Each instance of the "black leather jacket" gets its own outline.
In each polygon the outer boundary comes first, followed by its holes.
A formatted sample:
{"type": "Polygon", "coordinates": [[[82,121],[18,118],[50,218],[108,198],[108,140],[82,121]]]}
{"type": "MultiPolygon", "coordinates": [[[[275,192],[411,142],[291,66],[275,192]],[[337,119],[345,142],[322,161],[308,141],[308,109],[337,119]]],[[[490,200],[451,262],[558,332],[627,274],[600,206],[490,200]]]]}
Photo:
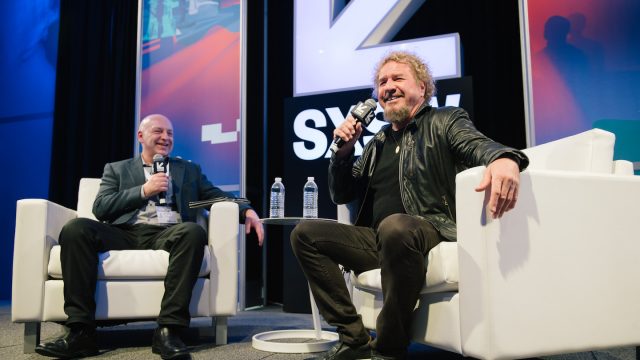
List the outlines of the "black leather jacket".
{"type": "MultiPolygon", "coordinates": [[[[476,129],[463,109],[454,107],[433,108],[427,105],[422,106],[408,125],[402,137],[399,174],[400,193],[406,213],[429,221],[446,238],[452,241],[456,241],[455,208],[455,175],[466,168],[488,164],[499,157],[508,157],[518,162],[522,172],[527,166],[529,161],[524,153],[500,144],[486,137],[476,129]]],[[[340,159],[333,156],[330,163],[328,180],[331,198],[337,204],[345,204],[357,200],[360,204],[355,225],[364,226],[371,226],[371,212],[364,208],[372,203],[366,198],[370,181],[376,165],[376,158],[386,137],[384,132],[388,124],[365,146],[362,156],[354,161],[353,151],[351,156],[340,159]]]]}

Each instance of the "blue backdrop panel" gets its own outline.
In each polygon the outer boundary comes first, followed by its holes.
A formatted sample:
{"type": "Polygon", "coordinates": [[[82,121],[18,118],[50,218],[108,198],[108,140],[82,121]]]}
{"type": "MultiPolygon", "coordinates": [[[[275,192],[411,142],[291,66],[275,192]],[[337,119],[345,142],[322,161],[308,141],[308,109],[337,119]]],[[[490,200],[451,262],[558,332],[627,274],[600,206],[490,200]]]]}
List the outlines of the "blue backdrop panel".
{"type": "Polygon", "coordinates": [[[48,198],[52,127],[52,118],[55,82],[55,66],[57,54],[59,7],[59,0],[2,0],[0,4],[0,73],[1,82],[0,90],[0,151],[6,157],[3,163],[0,198],[0,300],[9,300],[11,295],[11,283],[16,201],[22,198],[48,198]]]}

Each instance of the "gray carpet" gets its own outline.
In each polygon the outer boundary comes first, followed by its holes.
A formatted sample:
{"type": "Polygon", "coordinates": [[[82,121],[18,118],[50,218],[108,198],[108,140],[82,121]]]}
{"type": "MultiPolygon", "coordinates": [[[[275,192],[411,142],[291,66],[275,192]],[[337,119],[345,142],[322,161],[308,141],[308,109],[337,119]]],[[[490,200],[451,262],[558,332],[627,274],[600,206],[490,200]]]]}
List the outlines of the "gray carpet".
{"type": "MultiPolygon", "coordinates": [[[[283,313],[279,307],[275,306],[240,312],[237,316],[229,318],[229,336],[227,345],[215,346],[213,337],[200,334],[197,328],[207,327],[208,319],[193,319],[191,328],[184,336],[186,344],[192,349],[192,359],[232,359],[255,360],[259,359],[280,360],[295,360],[308,358],[313,354],[280,354],[266,352],[254,349],[251,345],[252,336],[260,332],[284,329],[312,329],[311,315],[283,313]]],[[[151,337],[155,326],[155,322],[138,322],[125,325],[99,328],[99,341],[100,355],[94,358],[117,359],[160,359],[150,349],[151,337]]],[[[11,323],[10,304],[0,304],[0,359],[45,359],[37,354],[23,354],[23,325],[11,323]]],[[[544,360],[632,360],[636,359],[636,348],[622,348],[605,351],[591,352],[545,357],[544,360]]],[[[409,359],[464,359],[460,355],[442,351],[419,344],[411,344],[409,359]]],[[[42,339],[47,339],[62,333],[62,326],[45,322],[42,326],[42,339]]],[[[332,330],[327,324],[323,324],[324,330],[332,330]]]]}

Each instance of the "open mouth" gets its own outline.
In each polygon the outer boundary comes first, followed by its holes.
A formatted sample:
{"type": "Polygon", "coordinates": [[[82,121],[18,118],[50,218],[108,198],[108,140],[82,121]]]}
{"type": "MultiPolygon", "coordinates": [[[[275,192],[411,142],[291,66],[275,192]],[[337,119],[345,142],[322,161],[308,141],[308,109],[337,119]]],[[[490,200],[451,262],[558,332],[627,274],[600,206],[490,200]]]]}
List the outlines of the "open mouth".
{"type": "Polygon", "coordinates": [[[400,98],[400,96],[392,95],[394,96],[389,96],[385,98],[385,102],[388,103],[394,102],[396,100],[400,98]]]}

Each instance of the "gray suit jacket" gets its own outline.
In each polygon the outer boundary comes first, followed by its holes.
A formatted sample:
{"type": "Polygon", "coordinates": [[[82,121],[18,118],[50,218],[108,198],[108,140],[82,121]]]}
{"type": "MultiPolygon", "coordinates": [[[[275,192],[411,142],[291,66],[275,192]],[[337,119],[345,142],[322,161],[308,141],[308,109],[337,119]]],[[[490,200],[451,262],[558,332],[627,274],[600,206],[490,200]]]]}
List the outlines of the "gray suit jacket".
{"type": "MultiPolygon", "coordinates": [[[[146,182],[141,157],[139,156],[134,158],[106,164],[104,170],[99,191],[93,206],[93,212],[98,220],[113,224],[122,224],[127,222],[135,215],[138,210],[147,204],[148,200],[141,197],[141,187],[146,182]]],[[[235,197],[231,194],[223,191],[212,184],[203,173],[199,165],[177,158],[170,158],[170,171],[177,209],[181,216],[183,221],[195,222],[199,209],[191,209],[187,206],[190,201],[206,200],[216,197],[235,197]]],[[[246,209],[251,208],[247,205],[240,204],[241,222],[246,209]]]]}

